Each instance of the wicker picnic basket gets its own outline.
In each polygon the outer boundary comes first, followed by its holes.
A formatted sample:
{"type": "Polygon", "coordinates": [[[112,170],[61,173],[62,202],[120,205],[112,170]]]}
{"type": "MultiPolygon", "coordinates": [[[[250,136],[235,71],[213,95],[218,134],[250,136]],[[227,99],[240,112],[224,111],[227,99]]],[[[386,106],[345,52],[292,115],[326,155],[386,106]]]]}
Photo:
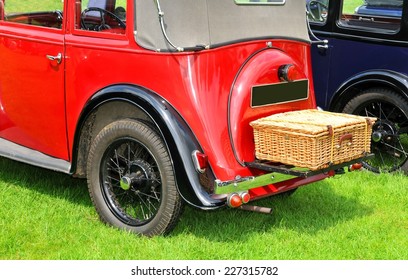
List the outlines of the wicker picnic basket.
{"type": "Polygon", "coordinates": [[[324,168],[334,164],[338,164],[352,160],[361,157],[370,152],[370,144],[372,130],[372,126],[377,119],[346,114],[329,112],[316,110],[301,110],[278,114],[256,120],[250,123],[254,130],[255,150],[255,155],[257,159],[277,162],[298,167],[305,167],[311,170],[316,170],[324,168]]]}

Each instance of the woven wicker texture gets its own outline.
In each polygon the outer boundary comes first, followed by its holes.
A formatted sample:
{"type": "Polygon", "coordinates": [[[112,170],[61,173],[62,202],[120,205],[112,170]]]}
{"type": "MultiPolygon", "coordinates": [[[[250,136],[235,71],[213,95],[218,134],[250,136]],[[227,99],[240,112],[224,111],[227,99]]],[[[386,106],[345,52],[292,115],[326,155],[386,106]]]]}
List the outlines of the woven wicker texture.
{"type": "Polygon", "coordinates": [[[360,157],[370,152],[370,144],[372,128],[375,118],[367,118],[358,116],[314,110],[300,110],[274,115],[251,122],[251,126],[254,128],[255,154],[256,158],[263,160],[268,160],[310,169],[315,170],[327,167],[332,164],[337,164],[349,161],[360,157]]]}

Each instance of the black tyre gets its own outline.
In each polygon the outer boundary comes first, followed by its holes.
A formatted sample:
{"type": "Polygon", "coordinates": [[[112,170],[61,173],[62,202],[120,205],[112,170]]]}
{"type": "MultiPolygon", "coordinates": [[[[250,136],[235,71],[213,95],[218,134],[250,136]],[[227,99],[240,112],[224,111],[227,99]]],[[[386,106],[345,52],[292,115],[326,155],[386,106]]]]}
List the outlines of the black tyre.
{"type": "Polygon", "coordinates": [[[149,236],[165,234],[171,231],[176,224],[182,211],[183,204],[177,189],[172,162],[162,138],[152,128],[141,122],[127,119],[114,122],[102,129],[95,139],[90,149],[87,164],[88,187],[92,201],[102,221],[116,227],[149,236]]]}
{"type": "Polygon", "coordinates": [[[343,112],[357,115],[375,117],[378,119],[373,127],[371,150],[375,155],[373,158],[363,163],[366,168],[377,173],[382,172],[392,172],[400,169],[406,172],[408,171],[407,159],[408,155],[408,101],[393,91],[382,88],[372,88],[361,93],[349,101],[344,108],[343,112]]]}

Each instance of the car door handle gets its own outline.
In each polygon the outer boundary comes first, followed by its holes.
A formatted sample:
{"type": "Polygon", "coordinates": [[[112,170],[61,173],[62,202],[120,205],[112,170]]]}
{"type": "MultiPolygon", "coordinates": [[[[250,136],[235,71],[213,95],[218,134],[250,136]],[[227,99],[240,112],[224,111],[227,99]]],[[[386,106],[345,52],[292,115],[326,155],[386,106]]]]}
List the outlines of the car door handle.
{"type": "Polygon", "coordinates": [[[50,61],[55,61],[59,64],[61,63],[62,59],[62,55],[63,54],[59,53],[56,55],[58,56],[46,55],[47,59],[52,60],[50,61]]]}
{"type": "Polygon", "coordinates": [[[321,44],[317,45],[317,48],[323,50],[327,50],[329,48],[328,44],[320,45],[321,44]]]}

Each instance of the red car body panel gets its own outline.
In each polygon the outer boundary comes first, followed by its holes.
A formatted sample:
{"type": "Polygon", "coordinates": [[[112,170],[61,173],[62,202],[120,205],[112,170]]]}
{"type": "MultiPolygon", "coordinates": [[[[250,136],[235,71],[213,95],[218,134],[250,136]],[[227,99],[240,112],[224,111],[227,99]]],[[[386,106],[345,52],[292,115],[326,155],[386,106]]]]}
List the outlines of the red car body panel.
{"type": "MultiPolygon", "coordinates": [[[[135,51],[125,45],[123,41],[115,42],[117,46],[109,45],[109,50],[105,50],[106,46],[102,45],[98,48],[89,48],[78,46],[79,42],[74,42],[82,37],[73,36],[66,37],[67,73],[67,91],[68,133],[72,149],[72,141],[81,110],[92,94],[103,88],[113,84],[136,84],[154,91],[167,100],[182,116],[196,136],[208,158],[217,178],[228,180],[238,175],[244,176],[249,174],[248,169],[241,166],[233,155],[228,129],[228,102],[231,88],[241,66],[251,54],[265,47],[266,41],[255,42],[248,44],[237,44],[237,46],[207,51],[207,54],[163,54],[152,56],[145,50],[135,51]],[[110,69],[118,69],[111,72],[101,71],[108,64],[110,69]],[[133,72],[128,69],[145,69],[142,73],[138,71],[133,72]],[[93,83],[89,84],[89,76],[93,77],[93,83]],[[167,69],[174,69],[171,73],[167,69]],[[117,48],[116,52],[112,49],[117,48]]],[[[277,77],[264,75],[263,80],[260,72],[270,70],[271,62],[264,65],[259,64],[241,72],[249,82],[242,86],[246,91],[239,96],[235,96],[234,91],[231,106],[241,110],[238,114],[232,109],[231,123],[240,127],[234,130],[232,137],[237,144],[238,153],[247,161],[253,160],[253,142],[252,129],[249,125],[249,121],[270,114],[297,109],[315,108],[314,98],[285,105],[276,105],[254,109],[249,106],[250,91],[253,84],[277,83],[277,77]],[[247,75],[254,75],[255,83],[247,75]],[[247,104],[247,106],[235,106],[235,104],[247,104]]],[[[295,50],[293,42],[291,47],[295,53],[307,53],[308,46],[299,42],[295,50]]],[[[272,61],[282,55],[282,51],[270,50],[266,57],[272,61]]],[[[288,60],[277,59],[274,67],[277,68],[288,60]]],[[[97,38],[91,45],[95,46],[101,39],[97,38]]],[[[310,59],[301,56],[300,61],[310,59]]],[[[306,65],[301,64],[299,68],[303,69],[306,65]]],[[[264,59],[263,54],[259,59],[264,59]]],[[[240,82],[238,77],[238,87],[240,82]]]]}
{"type": "Polygon", "coordinates": [[[68,161],[67,139],[66,135],[64,81],[64,60],[60,65],[52,64],[46,59],[46,55],[56,55],[64,51],[64,36],[62,32],[57,30],[53,32],[34,27],[22,28],[14,27],[15,23],[0,25],[0,31],[3,35],[0,39],[0,52],[2,68],[0,66],[1,104],[0,118],[7,121],[0,123],[0,137],[7,139],[19,144],[68,161]]]}

